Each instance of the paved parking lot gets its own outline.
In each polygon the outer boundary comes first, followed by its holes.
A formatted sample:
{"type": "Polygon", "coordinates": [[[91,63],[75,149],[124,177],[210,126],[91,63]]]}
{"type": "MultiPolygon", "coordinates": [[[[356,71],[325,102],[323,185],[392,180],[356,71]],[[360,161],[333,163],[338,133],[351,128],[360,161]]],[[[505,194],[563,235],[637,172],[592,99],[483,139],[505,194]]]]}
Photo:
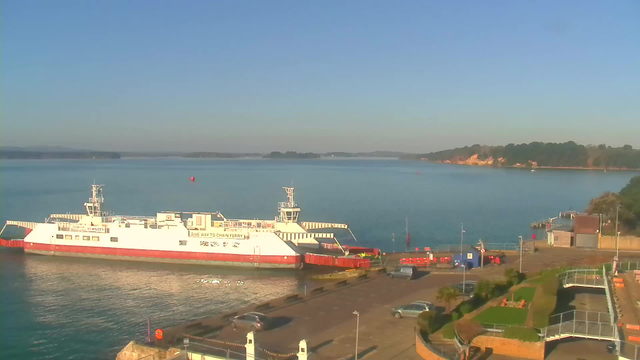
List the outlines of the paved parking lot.
{"type": "MultiPolygon", "coordinates": [[[[438,288],[443,285],[461,282],[461,275],[450,275],[432,274],[412,281],[383,277],[378,277],[354,286],[332,292],[267,314],[276,322],[276,327],[270,330],[256,333],[256,341],[258,347],[281,353],[289,353],[297,351],[298,342],[302,339],[308,340],[309,350],[315,352],[315,359],[349,359],[355,355],[356,317],[352,311],[360,312],[359,341],[359,359],[420,359],[415,351],[414,318],[395,319],[391,314],[391,308],[418,300],[436,301],[435,297],[438,288]]],[[[227,325],[219,334],[208,337],[216,340],[238,343],[245,343],[246,331],[234,330],[227,325]]],[[[476,276],[468,276],[468,280],[477,280],[476,276]]]]}

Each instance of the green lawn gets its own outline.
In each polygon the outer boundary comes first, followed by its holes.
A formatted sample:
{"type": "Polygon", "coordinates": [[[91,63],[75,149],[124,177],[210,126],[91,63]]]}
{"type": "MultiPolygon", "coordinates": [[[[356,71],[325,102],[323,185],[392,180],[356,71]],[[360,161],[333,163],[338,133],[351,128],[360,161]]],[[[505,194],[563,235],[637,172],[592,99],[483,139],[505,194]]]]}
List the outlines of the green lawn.
{"type": "Polygon", "coordinates": [[[527,309],[514,308],[495,306],[487,309],[475,317],[474,320],[483,323],[489,323],[507,325],[524,325],[527,317],[528,311],[527,309]]]}
{"type": "Polygon", "coordinates": [[[528,305],[529,302],[530,304],[533,299],[536,291],[536,287],[522,287],[516,291],[513,297],[514,301],[520,301],[524,299],[528,305]]]}

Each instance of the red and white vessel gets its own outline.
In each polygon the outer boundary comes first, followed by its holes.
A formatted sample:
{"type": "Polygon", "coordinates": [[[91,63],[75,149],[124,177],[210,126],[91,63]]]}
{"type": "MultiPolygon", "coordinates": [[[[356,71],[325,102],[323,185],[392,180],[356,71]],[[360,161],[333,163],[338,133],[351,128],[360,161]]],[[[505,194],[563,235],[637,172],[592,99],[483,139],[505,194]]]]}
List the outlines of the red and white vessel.
{"type": "Polygon", "coordinates": [[[347,224],[299,221],[300,209],[294,201],[294,187],[284,187],[289,201],[278,203],[279,215],[273,220],[257,220],[227,219],[219,212],[158,212],[155,217],[114,215],[103,211],[104,198],[101,185],[92,185],[92,197],[84,204],[87,214],[53,214],[42,223],[8,220],[0,235],[8,225],[26,228],[24,240],[2,240],[1,245],[8,247],[23,247],[25,252],[37,254],[127,260],[269,268],[302,268],[304,263],[346,267],[369,267],[369,261],[357,256],[348,256],[348,250],[340,244],[333,233],[308,231],[329,228],[349,230],[347,224]],[[336,248],[342,251],[340,256],[319,254],[324,248],[336,248]],[[330,244],[321,244],[318,239],[333,242],[330,244]]]}

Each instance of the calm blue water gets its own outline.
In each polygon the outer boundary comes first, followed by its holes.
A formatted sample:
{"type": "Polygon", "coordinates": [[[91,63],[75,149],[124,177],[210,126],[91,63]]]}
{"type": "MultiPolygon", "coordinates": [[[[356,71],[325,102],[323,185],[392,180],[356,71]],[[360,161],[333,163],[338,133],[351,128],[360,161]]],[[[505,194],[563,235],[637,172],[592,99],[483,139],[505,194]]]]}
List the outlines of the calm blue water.
{"type": "MultiPolygon", "coordinates": [[[[409,219],[412,244],[419,247],[459,243],[460,223],[464,223],[468,244],[481,238],[488,242],[516,242],[519,235],[530,236],[529,223],[569,209],[583,210],[591,198],[605,191],[617,191],[639,173],[553,170],[530,171],[513,169],[497,169],[387,160],[331,160],[297,161],[164,159],[125,159],[116,161],[3,161],[0,165],[0,219],[41,221],[51,213],[83,212],[82,205],[90,195],[89,186],[93,182],[105,184],[106,208],[120,214],[151,215],[160,210],[199,211],[219,211],[231,218],[271,218],[276,215],[276,203],[285,199],[281,187],[294,184],[304,220],[349,223],[361,244],[392,250],[392,232],[398,240],[397,251],[403,246],[405,218],[409,219]]],[[[305,280],[302,272],[249,270],[28,256],[2,250],[0,262],[0,349],[3,359],[77,358],[88,359],[112,359],[131,338],[145,338],[148,318],[154,329],[289,293],[298,289],[305,280]],[[245,285],[220,286],[195,283],[200,278],[219,278],[230,281],[243,280],[245,285]]]]}

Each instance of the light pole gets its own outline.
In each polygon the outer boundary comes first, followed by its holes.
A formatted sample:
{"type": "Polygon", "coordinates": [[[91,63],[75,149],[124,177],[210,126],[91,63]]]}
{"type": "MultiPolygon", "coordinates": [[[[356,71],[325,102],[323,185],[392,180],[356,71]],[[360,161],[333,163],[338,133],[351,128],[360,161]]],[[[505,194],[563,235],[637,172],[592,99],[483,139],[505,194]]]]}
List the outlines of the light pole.
{"type": "Polygon", "coordinates": [[[395,233],[392,233],[392,239],[393,249],[393,253],[395,253],[395,233]]]}
{"type": "Polygon", "coordinates": [[[522,262],[523,252],[523,237],[521,236],[519,236],[520,252],[519,252],[520,257],[519,266],[519,272],[522,273],[522,266],[523,260],[522,262]]]}
{"type": "Polygon", "coordinates": [[[616,222],[615,226],[616,238],[616,259],[618,259],[619,251],[619,237],[618,224],[618,220],[619,210],[620,204],[617,204],[616,211],[616,222]]]}
{"type": "Polygon", "coordinates": [[[358,311],[354,311],[353,314],[356,315],[357,319],[356,329],[356,333],[355,352],[355,358],[353,359],[357,360],[358,358],[358,347],[359,329],[359,315],[360,315],[358,311]]]}
{"type": "Polygon", "coordinates": [[[463,299],[464,299],[466,280],[466,262],[464,262],[463,253],[463,244],[464,232],[463,223],[461,223],[461,233],[460,254],[460,263],[463,268],[463,276],[462,293],[463,299]]]}

